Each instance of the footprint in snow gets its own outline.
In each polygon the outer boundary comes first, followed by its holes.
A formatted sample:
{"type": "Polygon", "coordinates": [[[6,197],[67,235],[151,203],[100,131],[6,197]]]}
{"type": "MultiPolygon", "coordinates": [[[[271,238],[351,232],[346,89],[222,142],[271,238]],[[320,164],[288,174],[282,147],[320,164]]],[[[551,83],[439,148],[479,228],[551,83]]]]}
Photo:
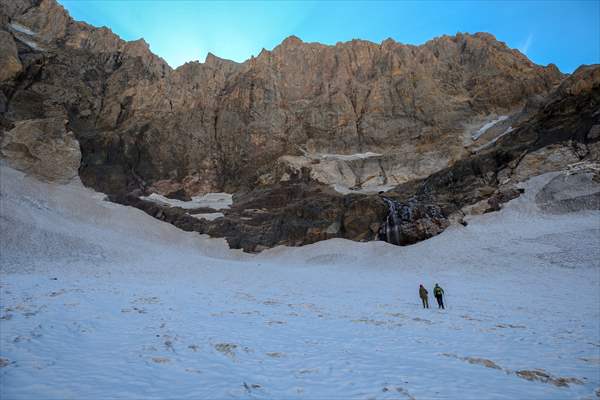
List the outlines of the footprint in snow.
{"type": "Polygon", "coordinates": [[[433,324],[433,322],[429,320],[420,318],[418,317],[414,318],[413,317],[413,321],[420,322],[422,322],[429,325],[433,324]]]}
{"type": "Polygon", "coordinates": [[[122,313],[126,313],[135,312],[139,314],[145,314],[146,312],[147,311],[143,308],[141,308],[133,307],[132,309],[128,308],[125,308],[121,310],[122,313]]]}
{"type": "Polygon", "coordinates": [[[265,301],[261,304],[268,305],[278,305],[282,303],[276,300],[270,299],[265,301]]]}
{"type": "Polygon", "coordinates": [[[317,368],[313,368],[309,369],[302,369],[298,371],[299,374],[304,375],[308,374],[317,373],[319,372],[319,369],[317,368]]]}
{"type": "Polygon", "coordinates": [[[382,388],[382,392],[397,392],[403,395],[410,400],[416,400],[407,390],[401,387],[388,386],[384,386],[386,387],[382,388]]]}
{"type": "Polygon", "coordinates": [[[161,301],[160,300],[158,297],[154,296],[150,297],[141,297],[136,299],[132,301],[132,304],[157,304],[161,301]]]}
{"type": "Polygon", "coordinates": [[[526,329],[526,326],[521,325],[505,324],[497,324],[496,327],[500,328],[504,328],[521,329],[526,329]]]}
{"type": "Polygon", "coordinates": [[[248,384],[245,382],[243,382],[243,386],[246,390],[249,394],[250,393],[254,390],[261,389],[262,387],[261,385],[257,384],[248,384]]]}

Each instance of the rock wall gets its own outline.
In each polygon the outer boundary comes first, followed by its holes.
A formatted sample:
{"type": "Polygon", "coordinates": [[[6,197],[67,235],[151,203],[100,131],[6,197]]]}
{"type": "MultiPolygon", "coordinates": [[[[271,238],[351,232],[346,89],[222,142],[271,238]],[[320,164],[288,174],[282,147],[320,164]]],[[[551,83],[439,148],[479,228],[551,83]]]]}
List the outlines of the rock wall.
{"type": "Polygon", "coordinates": [[[375,240],[389,211],[377,191],[382,190],[404,210],[396,242],[407,245],[437,234],[454,222],[463,222],[465,214],[495,211],[506,201],[519,195],[518,182],[543,172],[561,170],[574,163],[593,163],[600,159],[600,66],[584,66],[566,78],[552,65],[541,67],[487,33],[445,35],[418,46],[405,45],[389,39],[379,44],[358,40],[328,46],[289,37],[271,51],[265,50],[241,64],[208,55],[204,63],[190,62],[174,70],[150,51],[143,39],[126,43],[109,30],[74,21],[55,0],[0,0],[0,119],[2,156],[19,168],[47,179],[68,180],[78,167],[83,183],[110,195],[113,200],[141,208],[152,215],[186,229],[226,238],[232,247],[255,251],[280,244],[300,245],[334,237],[362,240],[375,240]],[[194,195],[223,191],[235,193],[233,206],[215,220],[193,218],[188,210],[160,206],[140,199],[140,195],[155,192],[184,200],[194,195]]]}
{"type": "MultiPolygon", "coordinates": [[[[369,152],[383,154],[384,164],[371,164],[363,171],[355,171],[354,186],[361,190],[363,182],[375,180],[384,186],[424,177],[465,157],[472,129],[495,115],[521,110],[529,97],[548,93],[563,77],[555,66],[541,67],[487,33],[447,35],[418,46],[404,45],[389,39],[379,44],[359,40],[327,46],[290,37],[275,48],[239,64],[209,55],[204,63],[192,62],[173,70],[163,60],[152,54],[144,40],[124,42],[106,28],[97,28],[72,20],[63,8],[53,0],[2,0],[1,50],[8,55],[2,88],[5,98],[4,125],[24,119],[60,116],[67,118],[82,147],[81,177],[86,184],[104,192],[115,193],[139,187],[159,191],[165,187],[191,195],[214,191],[247,190],[284,179],[286,171],[278,175],[273,173],[286,157],[301,157],[304,153],[349,155],[369,152]]],[[[339,176],[332,176],[326,183],[336,185],[339,176]]]]}

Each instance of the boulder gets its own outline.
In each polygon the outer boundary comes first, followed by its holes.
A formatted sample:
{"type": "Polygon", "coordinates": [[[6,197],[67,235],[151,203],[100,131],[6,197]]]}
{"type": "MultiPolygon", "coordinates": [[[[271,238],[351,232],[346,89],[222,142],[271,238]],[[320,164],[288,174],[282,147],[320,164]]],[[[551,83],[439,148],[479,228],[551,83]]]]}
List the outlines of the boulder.
{"type": "Polygon", "coordinates": [[[9,81],[14,79],[22,72],[22,65],[18,56],[17,47],[13,38],[9,32],[0,29],[0,82],[9,81]]]}
{"type": "Polygon", "coordinates": [[[65,121],[59,118],[27,120],[16,122],[14,128],[5,133],[0,145],[0,151],[3,157],[13,167],[43,180],[64,183],[78,176],[78,170],[80,165],[81,155],[79,144],[74,135],[66,126],[65,121]]]}

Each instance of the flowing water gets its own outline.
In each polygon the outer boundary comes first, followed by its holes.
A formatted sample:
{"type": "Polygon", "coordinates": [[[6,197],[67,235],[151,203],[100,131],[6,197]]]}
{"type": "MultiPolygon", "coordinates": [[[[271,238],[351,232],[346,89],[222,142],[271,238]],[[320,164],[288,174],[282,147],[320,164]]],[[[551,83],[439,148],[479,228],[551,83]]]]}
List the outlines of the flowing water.
{"type": "Polygon", "coordinates": [[[398,202],[388,197],[382,197],[388,208],[388,214],[379,232],[379,239],[395,245],[400,245],[401,221],[404,219],[410,219],[411,211],[409,207],[404,206],[398,202]]]}

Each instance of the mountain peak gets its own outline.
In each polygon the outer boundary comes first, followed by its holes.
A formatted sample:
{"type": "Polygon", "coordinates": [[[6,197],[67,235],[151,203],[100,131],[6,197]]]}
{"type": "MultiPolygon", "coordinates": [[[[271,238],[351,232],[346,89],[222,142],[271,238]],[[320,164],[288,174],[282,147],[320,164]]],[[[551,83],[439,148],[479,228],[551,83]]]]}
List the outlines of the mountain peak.
{"type": "Polygon", "coordinates": [[[288,36],[286,39],[285,38],[281,44],[283,46],[296,46],[304,43],[300,38],[294,35],[290,35],[292,36],[288,36]]]}

